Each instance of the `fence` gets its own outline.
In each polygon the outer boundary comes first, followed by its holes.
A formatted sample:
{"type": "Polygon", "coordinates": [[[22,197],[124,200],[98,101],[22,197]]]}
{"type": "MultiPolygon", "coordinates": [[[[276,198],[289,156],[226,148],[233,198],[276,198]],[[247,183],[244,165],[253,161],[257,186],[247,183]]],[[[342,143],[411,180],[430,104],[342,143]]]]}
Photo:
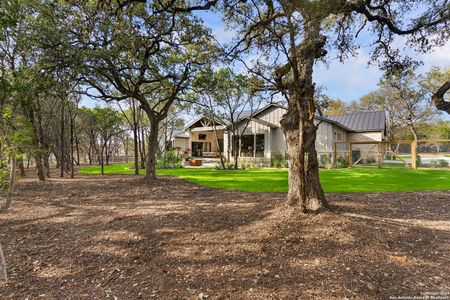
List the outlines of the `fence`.
{"type": "Polygon", "coordinates": [[[357,141],[335,142],[334,149],[333,161],[346,160],[349,167],[360,166],[395,167],[403,167],[415,169],[422,168],[445,169],[450,169],[450,139],[424,139],[422,140],[407,140],[385,141],[357,141]]]}

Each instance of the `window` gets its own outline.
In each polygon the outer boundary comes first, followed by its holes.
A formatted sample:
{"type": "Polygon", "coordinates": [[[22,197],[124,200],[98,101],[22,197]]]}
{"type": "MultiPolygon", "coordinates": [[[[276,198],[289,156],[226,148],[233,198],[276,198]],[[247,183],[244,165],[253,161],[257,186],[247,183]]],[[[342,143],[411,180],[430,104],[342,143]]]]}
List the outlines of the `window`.
{"type": "Polygon", "coordinates": [[[253,157],[254,143],[254,135],[243,135],[241,139],[241,156],[246,157],[253,157]]]}
{"type": "Polygon", "coordinates": [[[334,137],[335,141],[341,141],[343,140],[343,136],[342,133],[336,132],[334,132],[334,137]]]}
{"type": "Polygon", "coordinates": [[[256,135],[255,152],[255,156],[258,157],[264,157],[264,134],[258,134],[256,135]]]}
{"type": "Polygon", "coordinates": [[[198,137],[199,140],[206,140],[207,135],[205,134],[199,134],[198,137]]]}

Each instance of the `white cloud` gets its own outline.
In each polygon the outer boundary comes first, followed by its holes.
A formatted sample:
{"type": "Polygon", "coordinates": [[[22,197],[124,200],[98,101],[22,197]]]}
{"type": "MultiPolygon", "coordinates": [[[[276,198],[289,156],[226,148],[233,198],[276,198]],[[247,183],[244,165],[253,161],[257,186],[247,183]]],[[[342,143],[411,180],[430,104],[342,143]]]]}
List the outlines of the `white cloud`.
{"type": "Polygon", "coordinates": [[[382,73],[376,66],[368,66],[368,62],[370,61],[370,56],[364,49],[360,49],[355,57],[349,57],[342,63],[336,59],[332,59],[328,67],[322,63],[317,64],[314,75],[314,79],[317,84],[326,88],[325,94],[333,98],[339,98],[347,102],[358,99],[365,94],[373,90],[377,89],[377,84],[382,73]]]}

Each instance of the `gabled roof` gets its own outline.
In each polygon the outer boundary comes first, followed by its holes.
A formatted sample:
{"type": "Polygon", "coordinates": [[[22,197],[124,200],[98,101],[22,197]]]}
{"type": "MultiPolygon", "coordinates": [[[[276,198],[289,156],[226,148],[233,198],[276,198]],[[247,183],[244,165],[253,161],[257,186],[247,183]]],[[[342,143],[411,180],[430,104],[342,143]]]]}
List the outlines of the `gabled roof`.
{"type": "Polygon", "coordinates": [[[173,131],[173,135],[172,133],[173,138],[189,138],[189,134],[186,132],[180,129],[174,128],[173,131]]]}
{"type": "Polygon", "coordinates": [[[352,131],[358,132],[379,131],[384,131],[386,124],[386,116],[384,111],[368,111],[362,112],[349,114],[345,114],[325,117],[325,118],[339,123],[348,128],[352,131]]]}
{"type": "MultiPolygon", "coordinates": [[[[205,120],[206,122],[210,122],[209,121],[205,116],[201,115],[196,118],[190,121],[184,128],[185,131],[192,127],[195,125],[202,125],[200,126],[194,126],[196,127],[204,127],[203,124],[198,124],[196,124],[200,122],[201,123],[202,120],[205,120]]],[[[220,123],[216,121],[216,124],[220,123]]]]}

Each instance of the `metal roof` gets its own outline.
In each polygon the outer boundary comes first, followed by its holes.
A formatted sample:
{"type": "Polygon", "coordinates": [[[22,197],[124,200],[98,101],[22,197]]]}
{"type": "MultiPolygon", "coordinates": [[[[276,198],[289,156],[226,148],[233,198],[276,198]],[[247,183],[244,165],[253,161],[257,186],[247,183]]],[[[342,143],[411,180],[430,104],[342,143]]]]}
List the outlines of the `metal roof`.
{"type": "Polygon", "coordinates": [[[357,132],[380,131],[385,130],[386,122],[386,116],[384,111],[367,111],[363,112],[348,114],[339,115],[331,116],[327,116],[326,118],[339,123],[343,125],[353,131],[357,132]]]}

